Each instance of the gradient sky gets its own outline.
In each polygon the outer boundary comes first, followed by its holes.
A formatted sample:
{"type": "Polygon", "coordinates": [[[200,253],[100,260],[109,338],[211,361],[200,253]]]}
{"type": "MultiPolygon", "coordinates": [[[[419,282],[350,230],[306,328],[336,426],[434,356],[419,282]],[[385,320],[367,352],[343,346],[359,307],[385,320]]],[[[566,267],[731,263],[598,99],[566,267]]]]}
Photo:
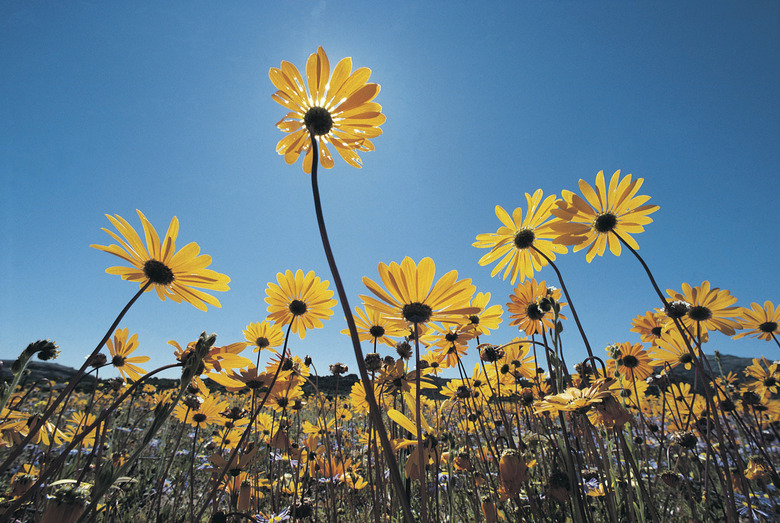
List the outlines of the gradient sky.
{"type": "MultiPolygon", "coordinates": [[[[356,170],[337,158],[335,169],[321,171],[320,186],[331,241],[353,307],[360,304],[364,275],[377,279],[377,263],[432,257],[439,276],[454,268],[503,307],[515,287],[476,264],[485,251],[471,247],[476,235],[498,229],[494,208],[525,206],[524,193],[541,188],[546,195],[576,189],[580,177],[592,184],[600,169],[609,177],[616,169],[646,179],[642,189],[660,209],[637,242],[663,290],[706,281],[731,291],[741,305],[779,299],[777,230],[780,145],[780,3],[775,1],[635,2],[528,1],[499,3],[449,2],[47,2],[8,0],[0,3],[0,196],[1,244],[0,356],[13,359],[31,341],[47,337],[60,345],[60,363],[78,367],[138,287],[103,271],[121,261],[88,245],[111,243],[104,214],[120,214],[141,230],[135,210],[140,208],[163,235],[173,215],[180,219],[179,247],[193,240],[214,259],[211,268],[232,277],[230,292],[217,293],[223,307],[205,312],[146,293],[120,324],[139,334],[139,354],[151,356],[147,371],[173,361],[170,339],[186,344],[204,330],[218,333],[218,345],[239,341],[247,324],[266,318],[265,288],[280,271],[302,269],[331,280],[316,226],[309,177],[274,152],[283,134],[274,125],[286,112],[272,100],[268,70],[286,59],[303,70],[308,55],[323,45],[332,63],[351,55],[355,67],[370,67],[387,120],[374,152],[362,154],[365,167],[356,170]]],[[[586,262],[584,252],[568,253],[558,261],[597,356],[608,343],[639,340],[629,321],[660,304],[639,264],[627,253],[586,262]]],[[[340,308],[324,328],[290,342],[294,355],[311,355],[321,373],[338,360],[357,370],[340,308]]],[[[749,357],[780,358],[775,344],[714,334],[704,350],[749,357]]],[[[564,332],[564,351],[570,367],[586,355],[572,322],[564,332]]],[[[483,342],[503,343],[519,333],[505,323],[483,342]]],[[[559,287],[548,267],[536,276],[559,287]]],[[[465,366],[477,361],[472,347],[465,366]]]]}

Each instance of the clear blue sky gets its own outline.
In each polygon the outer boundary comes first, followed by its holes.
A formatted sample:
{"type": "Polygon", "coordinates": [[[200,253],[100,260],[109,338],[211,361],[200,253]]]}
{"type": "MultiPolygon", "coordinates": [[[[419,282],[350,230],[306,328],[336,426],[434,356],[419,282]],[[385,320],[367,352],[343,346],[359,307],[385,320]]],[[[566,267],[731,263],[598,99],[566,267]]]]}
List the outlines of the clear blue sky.
{"type": "MultiPolygon", "coordinates": [[[[180,218],[179,245],[195,240],[214,259],[211,267],[232,277],[230,292],[217,294],[224,307],[203,312],[146,294],[121,323],[140,336],[139,354],[152,355],[147,370],[173,361],[168,339],[187,342],[204,330],[218,333],[220,345],[241,340],[245,325],[266,318],[265,289],[279,271],[302,269],[330,279],[317,230],[309,181],[299,165],[287,166],[274,149],[282,134],[274,125],[285,113],[272,99],[268,70],[286,59],[303,69],[307,56],[322,44],[332,62],[351,55],[355,67],[370,66],[388,122],[358,171],[337,158],[336,168],[321,173],[322,198],[332,242],[353,307],[359,304],[363,275],[377,279],[377,263],[432,257],[439,275],[454,268],[503,306],[514,287],[476,264],[483,252],[470,246],[477,234],[497,229],[494,205],[512,209],[525,203],[523,194],[542,188],[546,195],[577,188],[577,181],[620,170],[646,179],[642,190],[661,208],[637,242],[663,289],[708,281],[731,291],[742,305],[779,299],[777,230],[780,153],[780,3],[775,1],[641,2],[532,1],[477,4],[473,2],[46,2],[7,0],[0,4],[0,196],[1,244],[0,356],[13,359],[31,341],[47,337],[59,343],[62,363],[78,367],[137,287],[103,271],[120,260],[88,246],[109,243],[106,214],[120,214],[141,230],[135,211],[140,208],[163,235],[172,216],[180,218]]],[[[559,263],[597,355],[611,342],[640,341],[630,330],[630,320],[659,304],[639,264],[628,255],[599,257],[587,265],[583,252],[568,254],[559,263]]],[[[311,354],[322,373],[336,360],[356,369],[340,309],[326,327],[290,344],[295,354],[311,354]]],[[[745,356],[780,357],[773,343],[714,335],[705,350],[745,356]]],[[[571,365],[586,355],[572,322],[565,333],[566,356],[571,365]]],[[[518,334],[505,324],[485,341],[500,343],[518,334]]],[[[547,268],[537,276],[557,286],[554,273],[547,268]]]]}

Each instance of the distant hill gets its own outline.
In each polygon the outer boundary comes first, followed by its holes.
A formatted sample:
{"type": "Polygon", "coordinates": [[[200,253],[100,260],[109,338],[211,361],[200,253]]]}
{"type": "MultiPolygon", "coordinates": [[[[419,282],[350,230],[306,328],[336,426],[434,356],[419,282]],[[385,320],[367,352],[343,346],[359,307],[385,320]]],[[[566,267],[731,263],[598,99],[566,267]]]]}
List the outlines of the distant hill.
{"type": "MultiPolygon", "coordinates": [[[[31,360],[27,369],[28,373],[23,382],[28,384],[40,380],[50,380],[60,384],[65,383],[76,373],[76,369],[51,362],[31,360]]],[[[311,377],[311,380],[318,384],[319,391],[326,395],[341,394],[349,394],[353,385],[359,381],[357,374],[347,374],[337,378],[331,375],[321,376],[319,378],[311,377]],[[336,388],[338,380],[338,391],[336,388]]],[[[733,371],[740,379],[744,379],[743,369],[752,364],[752,358],[747,358],[720,354],[720,360],[724,375],[733,371]]],[[[425,396],[443,398],[438,392],[451,380],[446,378],[436,377],[430,377],[438,389],[424,389],[425,396]]],[[[165,378],[152,378],[147,381],[157,387],[168,388],[177,386],[178,380],[165,378]]],[[[694,372],[678,366],[672,373],[684,382],[693,383],[694,372]]],[[[11,366],[15,360],[2,359],[2,378],[7,381],[12,377],[11,366]]],[[[718,365],[715,356],[708,354],[707,358],[716,377],[720,376],[718,365]]],[[[83,386],[91,386],[95,378],[91,376],[85,376],[81,382],[83,386]]],[[[314,393],[314,388],[307,383],[303,388],[305,393],[314,393]]],[[[212,388],[216,389],[221,388],[216,384],[207,380],[212,388]]]]}

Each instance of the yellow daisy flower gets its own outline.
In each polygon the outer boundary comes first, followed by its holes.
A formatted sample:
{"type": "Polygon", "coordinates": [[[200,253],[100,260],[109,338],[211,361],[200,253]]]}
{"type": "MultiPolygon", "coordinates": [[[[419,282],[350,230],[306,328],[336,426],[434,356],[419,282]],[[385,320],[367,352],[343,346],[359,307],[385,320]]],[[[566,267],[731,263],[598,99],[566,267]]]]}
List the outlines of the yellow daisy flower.
{"type": "Polygon", "coordinates": [[[142,375],[146,374],[145,370],[133,364],[138,363],[145,363],[151,358],[147,356],[143,356],[127,357],[138,348],[137,334],[133,334],[128,340],[129,329],[117,329],[114,334],[113,341],[109,339],[105,341],[111,356],[111,364],[116,367],[125,379],[129,378],[134,381],[138,380],[142,375]]]}
{"type": "Polygon", "coordinates": [[[551,223],[550,227],[560,235],[553,242],[574,247],[575,252],[588,247],[586,258],[588,263],[597,255],[602,256],[608,244],[611,252],[617,256],[621,254],[621,243],[615,235],[619,236],[636,251],[639,247],[631,235],[644,232],[643,226],[652,222],[648,215],[660,209],[657,205],[644,205],[651,197],[643,195],[636,195],[644,180],[640,178],[632,181],[630,173],[621,179],[619,170],[613,174],[607,189],[603,172],[597,173],[596,190],[583,180],[579,180],[579,186],[584,198],[567,190],[562,191],[562,199],[557,202],[557,208],[550,212],[560,219],[551,223]]]}
{"type": "Polygon", "coordinates": [[[176,253],[175,242],[178,234],[179,226],[177,218],[173,217],[162,244],[156,231],[141,211],[137,210],[143,226],[146,242],[146,247],[138,234],[129,223],[118,215],[107,217],[116,228],[119,234],[104,228],[102,229],[115,239],[120,245],[91,245],[89,246],[112,254],[130,263],[132,267],[117,266],[106,269],[106,273],[119,275],[125,280],[139,282],[140,288],[151,282],[161,300],[168,298],[178,303],[185,301],[202,310],[207,310],[206,304],[221,308],[220,302],[213,296],[196,288],[212,291],[227,291],[230,277],[205,268],[211,263],[211,257],[207,255],[199,255],[200,247],[194,242],[188,244],[176,253]]]}
{"type": "Polygon", "coordinates": [[[607,351],[618,349],[620,356],[616,359],[607,359],[606,366],[611,375],[615,370],[619,371],[620,375],[627,377],[630,381],[639,380],[643,380],[651,374],[654,366],[651,354],[639,343],[632,344],[629,342],[624,342],[615,347],[607,347],[607,351]]]}
{"type": "MultiPolygon", "coordinates": [[[[546,329],[554,328],[552,317],[550,298],[558,302],[562,292],[558,289],[549,290],[544,280],[538,283],[532,278],[518,286],[510,297],[510,301],[507,305],[507,309],[510,314],[510,326],[516,326],[527,335],[539,333],[546,329]]],[[[565,315],[559,314],[559,319],[566,319],[565,315]]],[[[558,303],[562,306],[567,303],[558,303]]]]}
{"type": "Polygon", "coordinates": [[[704,281],[701,286],[693,287],[686,283],[682,285],[682,293],[668,289],[667,292],[671,299],[686,302],[689,306],[686,313],[682,318],[683,322],[690,328],[693,335],[698,335],[698,330],[705,334],[709,330],[717,330],[727,335],[734,335],[736,328],[740,328],[740,324],[736,318],[740,312],[739,308],[731,306],[738,300],[727,290],[722,290],[716,287],[711,287],[709,281],[704,281]]]}
{"type": "Polygon", "coordinates": [[[491,295],[490,293],[483,293],[479,292],[471,301],[471,306],[479,308],[479,312],[468,317],[470,324],[474,327],[474,336],[490,335],[490,329],[497,329],[499,325],[503,320],[502,317],[503,311],[502,307],[498,304],[488,307],[488,305],[491,295]]]}
{"type": "Polygon", "coordinates": [[[470,279],[458,280],[458,273],[454,270],[447,273],[434,284],[435,265],[432,259],[424,258],[417,264],[407,256],[400,265],[393,261],[389,266],[381,262],[378,268],[381,279],[387,289],[383,289],[368,277],[363,277],[363,282],[376,297],[360,295],[366,305],[384,314],[390,319],[396,319],[410,323],[424,324],[432,321],[438,321],[442,323],[459,323],[463,317],[478,313],[479,309],[468,304],[476,290],[470,279]]]}
{"type": "MultiPolygon", "coordinates": [[[[354,319],[360,341],[372,341],[375,347],[377,343],[382,343],[392,348],[396,347],[396,342],[391,338],[400,338],[405,336],[409,331],[404,323],[388,319],[381,312],[368,308],[362,311],[359,307],[355,307],[356,315],[354,319]]],[[[342,334],[349,335],[349,329],[345,329],[341,331],[342,334]]]]}
{"type": "Polygon", "coordinates": [[[565,253],[568,249],[563,245],[552,243],[557,234],[551,227],[552,211],[557,198],[553,194],[542,201],[543,193],[540,188],[532,195],[525,193],[528,209],[525,218],[521,206],[514,210],[511,216],[500,206],[496,206],[495,211],[496,215],[503,225],[494,233],[479,234],[473,246],[479,248],[487,248],[491,250],[478,261],[483,266],[498,261],[491,273],[492,277],[504,270],[503,280],[511,274],[511,281],[513,285],[519,276],[521,282],[526,278],[532,278],[535,272],[548,264],[545,256],[555,261],[556,253],[565,253]]]}
{"type": "Polygon", "coordinates": [[[277,144],[276,151],[284,157],[287,164],[294,164],[305,151],[303,170],[310,174],[313,160],[310,134],[316,136],[319,144],[320,164],[325,168],[332,168],[335,162],[326,144],[331,144],[343,159],[352,166],[359,168],[363,165],[356,151],[370,151],[375,149],[370,140],[380,135],[382,131],[379,127],[386,119],[379,104],[372,102],[381,89],[377,83],[367,83],[371,73],[369,68],[360,68],[352,72],[352,59],[347,57],[340,60],[331,74],[329,60],[321,46],[308,59],[306,66],[306,83],[294,64],[284,61],[279,68],[270,68],[269,78],[278,90],[271,98],[290,111],[275,126],[288,134],[277,144]]]}
{"type": "Polygon", "coordinates": [[[747,336],[756,337],[763,340],[769,341],[777,335],[780,336],[780,307],[775,307],[771,301],[767,300],[763,307],[757,303],[753,302],[750,309],[744,307],[740,309],[740,328],[747,330],[734,336],[734,340],[740,338],[747,336]]]}
{"type": "Polygon", "coordinates": [[[250,323],[243,332],[248,346],[252,346],[254,352],[259,352],[266,349],[276,353],[275,348],[283,345],[284,340],[284,336],[281,330],[278,326],[272,324],[267,321],[250,323]]]}
{"type": "Polygon", "coordinates": [[[265,301],[269,304],[268,309],[269,314],[268,319],[279,325],[291,325],[291,332],[299,335],[301,339],[305,338],[307,329],[319,328],[323,326],[322,321],[330,318],[333,314],[332,308],[338,303],[332,297],[334,293],[328,289],[329,281],[323,281],[311,271],[304,275],[303,271],[299,269],[294,275],[289,269],[283,274],[278,272],[277,277],[278,285],[273,283],[268,284],[265,301]]]}

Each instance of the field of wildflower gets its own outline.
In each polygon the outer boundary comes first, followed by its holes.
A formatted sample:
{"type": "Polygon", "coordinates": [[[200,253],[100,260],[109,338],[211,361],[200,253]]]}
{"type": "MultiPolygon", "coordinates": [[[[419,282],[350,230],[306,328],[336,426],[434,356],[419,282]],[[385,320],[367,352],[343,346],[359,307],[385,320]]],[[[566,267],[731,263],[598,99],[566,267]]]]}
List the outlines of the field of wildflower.
{"type": "Polygon", "coordinates": [[[473,246],[485,253],[478,262],[511,284],[506,311],[455,271],[437,274],[432,258],[379,263],[377,275],[364,276],[365,294],[346,296],[329,242],[317,181],[318,169],[334,167],[334,151],[350,166],[361,167],[360,153],[371,151],[385,121],[370,70],[344,58],[332,67],[322,47],[309,57],[303,74],[291,62],[269,69],[275,99],[287,111],[276,125],[285,135],[275,147],[288,165],[299,162],[311,177],[316,216],[331,274],[287,270],[266,286],[267,318],[247,325],[241,342],[220,346],[216,335],[204,333],[184,345],[171,340],[171,364],[150,371],[135,334],[121,323],[125,314],[147,292],[204,310],[221,305],[213,293],[229,290],[230,277],[210,269],[211,259],[193,242],[177,249],[178,221],[174,216],[162,238],[140,210],[141,232],[122,216],[108,216],[110,243],[91,246],[122,260],[106,270],[140,286],[72,379],[63,388],[46,381],[28,382],[25,371],[33,358],[52,360],[59,350],[52,340],[32,341],[11,367],[12,377],[0,390],[0,521],[203,522],[457,522],[488,521],[654,522],[780,521],[780,400],[780,363],[758,356],[742,374],[721,371],[717,351],[706,350],[710,337],[755,337],[767,342],[768,354],[780,353],[780,309],[771,300],[740,307],[729,291],[704,282],[663,290],[638,252],[637,238],[659,208],[640,192],[643,180],[617,171],[609,177],[602,172],[557,196],[533,191],[512,211],[496,206],[497,231],[476,234],[473,246]],[[592,348],[555,259],[569,251],[585,251],[585,262],[608,253],[640,264],[657,296],[657,304],[624,327],[642,340],[592,348]],[[353,362],[315,361],[289,350],[288,343],[343,312],[354,352],[353,362]],[[155,387],[150,379],[174,369],[181,375],[175,388],[155,387]],[[564,341],[586,347],[588,359],[570,362],[564,341]],[[122,377],[106,381],[82,379],[105,367],[116,369],[122,377]],[[432,379],[447,368],[459,375],[438,390],[432,379]],[[340,388],[338,378],[357,368],[360,382],[340,388]],[[470,351],[480,357],[473,369],[466,368],[462,358],[470,351]],[[694,381],[681,380],[672,370],[693,369],[694,381]],[[337,386],[320,391],[320,377],[326,374],[337,386]],[[396,356],[380,356],[378,346],[390,347],[396,356]],[[480,342],[490,331],[501,343],[480,342]],[[545,281],[536,278],[544,267],[552,271],[545,281]]]}

